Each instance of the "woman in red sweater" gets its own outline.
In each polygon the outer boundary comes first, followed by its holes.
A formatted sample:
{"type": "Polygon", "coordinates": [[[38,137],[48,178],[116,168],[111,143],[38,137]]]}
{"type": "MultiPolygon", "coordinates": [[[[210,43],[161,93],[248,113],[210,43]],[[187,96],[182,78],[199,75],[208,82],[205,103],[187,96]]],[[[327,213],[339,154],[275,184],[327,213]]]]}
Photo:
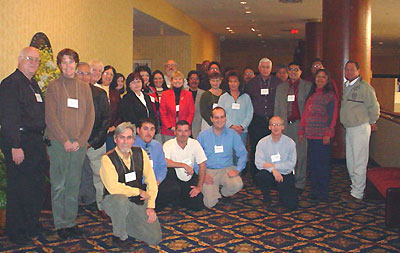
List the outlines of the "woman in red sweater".
{"type": "Polygon", "coordinates": [[[299,128],[299,141],[303,141],[304,135],[307,139],[308,145],[308,155],[311,180],[312,194],[311,199],[317,202],[322,201],[328,202],[328,186],[331,166],[332,138],[334,137],[337,114],[338,100],[333,87],[330,81],[330,77],[328,71],[320,68],[317,72],[303,111],[299,128]]]}
{"type": "Polygon", "coordinates": [[[173,73],[171,79],[172,89],[168,90],[162,92],[162,98],[159,109],[160,113],[161,125],[161,131],[163,142],[164,142],[175,137],[175,123],[181,120],[185,120],[191,124],[193,120],[195,110],[192,93],[184,89],[183,90],[184,75],[178,71],[173,73]]]}

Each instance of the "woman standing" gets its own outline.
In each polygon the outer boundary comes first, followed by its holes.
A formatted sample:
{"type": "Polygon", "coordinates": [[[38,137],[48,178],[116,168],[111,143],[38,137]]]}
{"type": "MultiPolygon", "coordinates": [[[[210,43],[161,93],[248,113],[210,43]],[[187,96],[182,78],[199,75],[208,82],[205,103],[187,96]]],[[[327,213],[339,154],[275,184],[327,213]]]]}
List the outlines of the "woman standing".
{"type": "Polygon", "coordinates": [[[162,94],[162,99],[160,105],[160,116],[162,125],[161,130],[162,137],[164,142],[175,137],[175,126],[177,121],[184,120],[192,124],[195,109],[193,100],[192,93],[183,88],[184,78],[183,74],[178,71],[173,73],[171,77],[172,89],[164,91],[162,94]]]}
{"type": "Polygon", "coordinates": [[[206,129],[212,125],[211,118],[211,113],[212,109],[218,106],[218,102],[220,97],[224,92],[220,87],[222,80],[222,75],[218,72],[214,72],[209,76],[209,80],[211,87],[209,90],[204,92],[200,100],[200,111],[202,118],[202,124],[201,129],[202,131],[206,129]]]}
{"type": "MultiPolygon", "coordinates": [[[[162,94],[163,91],[168,90],[164,77],[164,74],[159,70],[155,70],[152,74],[151,78],[150,79],[150,87],[154,88],[157,92],[149,95],[153,96],[155,101],[155,111],[157,118],[157,124],[161,127],[160,111],[159,110],[162,94]]],[[[158,141],[162,143],[162,139],[160,131],[158,130],[154,138],[158,141]]]]}
{"type": "Polygon", "coordinates": [[[48,136],[52,143],[48,148],[48,153],[50,160],[50,173],[51,189],[52,209],[55,227],[58,235],[62,240],[76,236],[82,236],[83,233],[77,227],[75,221],[78,210],[78,196],[81,179],[81,171],[87,148],[87,142],[91,133],[95,117],[94,108],[90,86],[76,79],[75,78],[75,70],[79,60],[78,54],[74,50],[66,48],[60,51],[57,56],[57,64],[61,71],[61,76],[57,79],[49,84],[46,95],[45,116],[48,136]]]}
{"type": "Polygon", "coordinates": [[[222,95],[219,99],[218,105],[225,109],[226,113],[226,125],[235,131],[240,135],[244,145],[246,145],[247,139],[247,129],[252,119],[253,115],[253,108],[251,100],[248,94],[241,92],[241,85],[239,81],[239,76],[234,72],[232,72],[227,75],[228,80],[229,92],[222,95]]]}
{"type": "Polygon", "coordinates": [[[312,192],[312,198],[316,201],[328,201],[328,187],[330,175],[332,146],[332,138],[334,138],[336,121],[338,112],[337,111],[338,100],[331,83],[328,71],[324,69],[321,69],[316,72],[315,78],[306,102],[299,126],[299,141],[303,141],[304,135],[307,139],[308,145],[308,153],[312,192]]]}
{"type": "Polygon", "coordinates": [[[117,73],[116,75],[117,85],[116,89],[119,90],[119,91],[121,98],[126,94],[125,79],[124,75],[120,73],[117,73]]]}
{"type": "Polygon", "coordinates": [[[138,121],[144,118],[151,118],[156,121],[156,116],[150,97],[142,92],[143,80],[138,72],[134,72],[129,74],[126,80],[127,93],[122,99],[120,105],[120,115],[123,122],[130,122],[133,124],[137,125],[138,121]]]}
{"type": "Polygon", "coordinates": [[[114,131],[116,126],[118,126],[121,121],[118,113],[120,101],[121,99],[119,90],[115,89],[117,88],[116,71],[114,67],[108,65],[105,66],[99,83],[104,90],[106,91],[110,106],[111,119],[107,137],[106,142],[106,150],[108,151],[114,148],[115,144],[113,138],[114,131]]]}

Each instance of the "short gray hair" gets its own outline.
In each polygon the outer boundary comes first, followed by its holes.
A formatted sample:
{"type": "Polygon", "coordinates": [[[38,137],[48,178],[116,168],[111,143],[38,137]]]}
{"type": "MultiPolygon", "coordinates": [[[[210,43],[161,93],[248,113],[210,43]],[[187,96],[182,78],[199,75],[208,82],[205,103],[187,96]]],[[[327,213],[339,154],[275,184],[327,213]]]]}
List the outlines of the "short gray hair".
{"type": "Polygon", "coordinates": [[[78,67],[81,66],[86,66],[90,68],[90,72],[92,73],[92,68],[88,63],[84,62],[79,62],[76,67],[76,72],[75,70],[76,74],[78,71],[78,67]]]}
{"type": "Polygon", "coordinates": [[[126,129],[131,129],[132,131],[133,136],[135,139],[136,132],[135,128],[136,129],[135,125],[129,122],[122,122],[124,123],[120,123],[115,129],[114,134],[114,138],[117,138],[118,136],[126,131],[126,129]]]}
{"type": "Polygon", "coordinates": [[[262,58],[259,62],[258,66],[259,66],[263,63],[270,63],[272,66],[272,61],[268,58],[264,57],[266,58],[262,58]]]}
{"type": "Polygon", "coordinates": [[[91,68],[91,72],[93,67],[95,65],[100,65],[102,69],[102,73],[104,70],[104,65],[102,61],[95,59],[93,61],[92,59],[89,63],[89,64],[91,68]]]}

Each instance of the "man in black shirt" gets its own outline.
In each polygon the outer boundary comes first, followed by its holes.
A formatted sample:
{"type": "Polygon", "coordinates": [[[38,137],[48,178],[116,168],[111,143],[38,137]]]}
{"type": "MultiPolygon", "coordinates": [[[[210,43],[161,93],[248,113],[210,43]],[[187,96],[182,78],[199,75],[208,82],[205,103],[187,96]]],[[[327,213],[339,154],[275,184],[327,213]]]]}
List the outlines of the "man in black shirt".
{"type": "Polygon", "coordinates": [[[44,176],[43,171],[48,162],[45,149],[45,144],[43,140],[43,132],[45,128],[45,111],[44,100],[40,89],[36,81],[32,78],[39,67],[40,57],[39,51],[35,48],[31,47],[27,47],[22,50],[18,59],[18,69],[13,73],[2,81],[0,87],[0,146],[5,157],[5,162],[7,170],[7,188],[6,227],[5,232],[11,241],[17,244],[22,245],[28,244],[32,238],[38,236],[42,232],[39,218],[44,199],[43,189],[44,187],[44,176]]]}

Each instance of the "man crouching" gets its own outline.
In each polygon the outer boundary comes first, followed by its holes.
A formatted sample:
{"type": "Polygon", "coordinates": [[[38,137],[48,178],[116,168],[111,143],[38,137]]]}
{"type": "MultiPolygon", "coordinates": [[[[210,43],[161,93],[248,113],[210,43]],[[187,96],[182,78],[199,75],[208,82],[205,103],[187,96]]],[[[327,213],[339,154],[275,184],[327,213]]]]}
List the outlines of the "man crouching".
{"type": "Polygon", "coordinates": [[[116,144],[116,148],[110,151],[102,157],[100,176],[105,187],[103,205],[105,212],[111,217],[113,229],[113,245],[123,249],[129,249],[129,244],[126,239],[130,236],[148,243],[154,245],[158,244],[161,240],[162,234],[159,222],[154,208],[158,189],[156,179],[147,154],[140,147],[131,147],[134,141],[135,131],[135,126],[128,122],[123,122],[115,129],[114,140],[116,144]]]}

